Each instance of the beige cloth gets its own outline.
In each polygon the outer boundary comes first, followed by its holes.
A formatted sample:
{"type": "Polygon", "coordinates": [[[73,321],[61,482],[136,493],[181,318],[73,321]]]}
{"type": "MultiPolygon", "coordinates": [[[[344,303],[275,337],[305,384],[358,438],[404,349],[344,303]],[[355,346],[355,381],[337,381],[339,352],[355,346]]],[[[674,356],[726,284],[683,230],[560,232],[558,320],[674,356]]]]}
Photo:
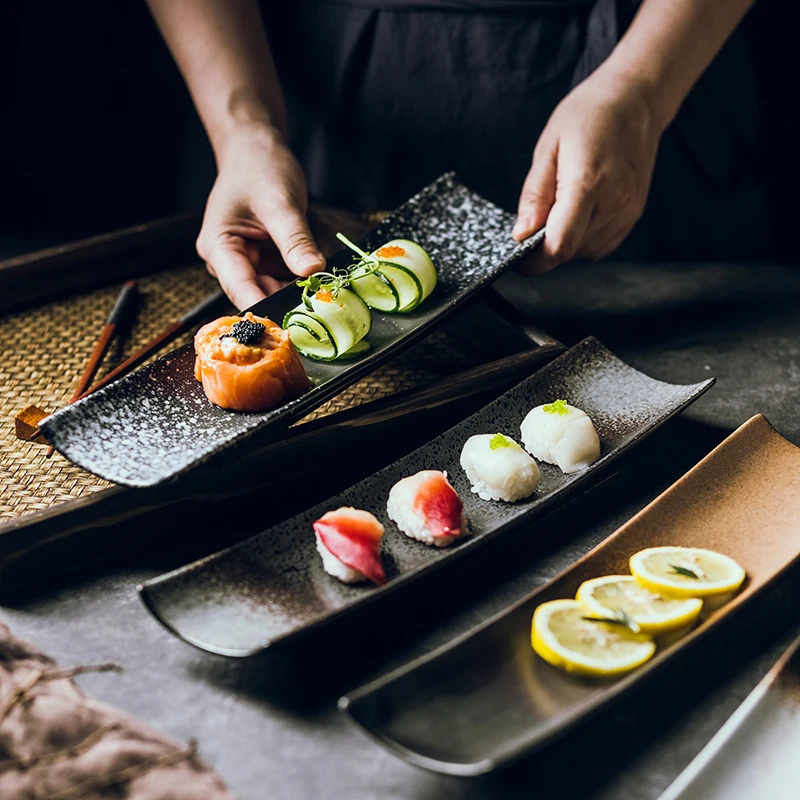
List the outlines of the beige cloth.
{"type": "Polygon", "coordinates": [[[112,665],[63,669],[29,643],[14,637],[6,626],[0,622],[0,797],[4,800],[193,800],[234,800],[234,796],[217,776],[197,756],[192,742],[186,748],[125,713],[85,695],[72,680],[72,676],[82,671],[118,669],[112,665]]]}

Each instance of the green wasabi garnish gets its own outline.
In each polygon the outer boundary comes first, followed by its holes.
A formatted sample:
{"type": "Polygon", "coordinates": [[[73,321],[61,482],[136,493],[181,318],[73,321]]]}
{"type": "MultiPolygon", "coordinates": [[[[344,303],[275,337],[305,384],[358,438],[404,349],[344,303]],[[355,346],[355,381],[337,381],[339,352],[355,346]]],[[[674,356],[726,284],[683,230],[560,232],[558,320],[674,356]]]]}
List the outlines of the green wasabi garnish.
{"type": "Polygon", "coordinates": [[[508,437],[501,433],[496,433],[491,439],[489,443],[490,450],[495,450],[509,448],[521,449],[519,445],[508,437]]]}
{"type": "Polygon", "coordinates": [[[557,399],[552,403],[543,405],[543,411],[548,414],[559,415],[561,416],[569,414],[569,409],[566,400],[561,399],[557,399]]]}

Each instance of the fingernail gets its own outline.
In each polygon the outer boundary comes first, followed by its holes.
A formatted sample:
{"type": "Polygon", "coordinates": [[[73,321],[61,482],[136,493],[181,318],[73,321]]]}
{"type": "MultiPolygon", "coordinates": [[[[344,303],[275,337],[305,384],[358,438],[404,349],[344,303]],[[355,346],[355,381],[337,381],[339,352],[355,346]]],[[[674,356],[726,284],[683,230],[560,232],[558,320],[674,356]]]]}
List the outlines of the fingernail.
{"type": "Polygon", "coordinates": [[[521,238],[526,234],[530,227],[530,220],[526,217],[518,217],[512,231],[512,238],[521,238]]]}
{"type": "Polygon", "coordinates": [[[299,263],[299,267],[304,270],[321,268],[324,264],[324,260],[321,254],[315,255],[311,254],[307,254],[300,259],[299,263]]]}

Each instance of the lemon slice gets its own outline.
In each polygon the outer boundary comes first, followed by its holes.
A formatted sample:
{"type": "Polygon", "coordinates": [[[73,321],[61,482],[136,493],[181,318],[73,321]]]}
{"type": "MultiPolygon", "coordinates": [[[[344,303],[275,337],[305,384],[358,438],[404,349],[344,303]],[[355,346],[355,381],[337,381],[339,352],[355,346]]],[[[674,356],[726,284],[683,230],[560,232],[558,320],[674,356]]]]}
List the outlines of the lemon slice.
{"type": "Polygon", "coordinates": [[[590,621],[586,619],[586,611],[576,600],[562,599],[544,603],[534,610],[531,641],[534,651],[547,662],[570,673],[589,676],[614,676],[630,671],[647,661],[655,651],[655,645],[651,637],[645,634],[636,634],[624,625],[590,621]]]}
{"type": "Polygon", "coordinates": [[[744,581],[746,574],[744,569],[732,559],[714,551],[696,548],[672,547],[654,547],[642,550],[632,556],[629,563],[631,572],[639,584],[651,591],[681,598],[709,596],[729,593],[738,589],[744,581]]]}
{"type": "Polygon", "coordinates": [[[695,598],[682,599],[669,597],[653,592],[637,583],[633,576],[610,575],[586,581],[579,588],[576,598],[584,608],[587,615],[609,618],[628,619],[643,633],[657,635],[690,625],[697,617],[703,605],[702,600],[695,598]]]}

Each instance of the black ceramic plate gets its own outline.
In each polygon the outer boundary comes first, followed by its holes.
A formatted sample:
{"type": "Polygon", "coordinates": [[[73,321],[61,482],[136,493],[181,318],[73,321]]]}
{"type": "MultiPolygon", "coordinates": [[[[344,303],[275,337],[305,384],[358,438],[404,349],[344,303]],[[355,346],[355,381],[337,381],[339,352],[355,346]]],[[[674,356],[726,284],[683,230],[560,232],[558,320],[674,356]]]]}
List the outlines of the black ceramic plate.
{"type": "Polygon", "coordinates": [[[681,387],[656,381],[626,365],[592,337],[573,348],[476,413],[422,447],[345,492],[231,548],[145,583],[140,591],[146,605],[162,623],[185,640],[210,652],[239,657],[252,655],[278,642],[409,584],[426,571],[478,546],[494,536],[526,524],[537,514],[589,480],[606,465],[706,391],[714,380],[681,387]],[[518,439],[520,422],[531,407],[563,397],[591,415],[601,440],[602,458],[584,472],[564,476],[556,467],[541,464],[542,480],[535,496],[514,504],[482,501],[473,494],[458,462],[465,439],[474,434],[500,431],[518,439]],[[385,507],[389,489],[397,480],[423,469],[445,469],[462,499],[474,533],[452,547],[437,550],[405,537],[387,517],[385,507]],[[344,585],[324,572],[315,547],[312,522],[328,510],[347,504],[373,512],[387,528],[382,545],[388,581],[382,588],[344,585]]]}
{"type": "MultiPolygon", "coordinates": [[[[185,346],[85,399],[50,416],[40,425],[49,441],[70,460],[104,478],[127,486],[151,486],[172,478],[269,425],[283,427],[324,403],[422,336],[542,240],[542,231],[520,245],[510,238],[515,218],[461,185],[453,174],[444,175],[402,206],[359,243],[368,251],[393,238],[408,238],[424,246],[438,267],[439,283],[431,296],[414,312],[401,315],[373,314],[373,327],[368,337],[373,351],[358,359],[324,363],[304,359],[304,366],[315,387],[301,397],[270,412],[247,414],[225,411],[209,403],[193,375],[194,353],[192,345],[185,346]]],[[[279,321],[300,302],[300,290],[293,284],[253,307],[254,313],[279,321]]],[[[329,260],[329,268],[344,267],[352,261],[352,254],[346,249],[329,260]]]]}

